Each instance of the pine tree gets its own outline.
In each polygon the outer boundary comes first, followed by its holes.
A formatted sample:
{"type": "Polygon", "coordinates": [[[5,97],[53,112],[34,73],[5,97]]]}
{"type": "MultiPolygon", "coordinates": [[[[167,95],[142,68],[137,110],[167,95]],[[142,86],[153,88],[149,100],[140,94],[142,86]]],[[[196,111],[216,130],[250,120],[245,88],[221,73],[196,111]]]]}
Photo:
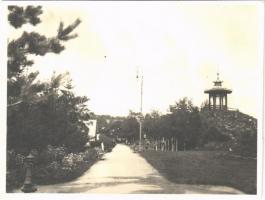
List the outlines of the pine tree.
{"type": "MultiPolygon", "coordinates": [[[[7,149],[14,149],[18,152],[27,154],[26,153],[33,148],[41,150],[49,144],[56,146],[60,146],[64,145],[69,148],[69,151],[79,151],[87,141],[88,137],[87,135],[88,129],[83,122],[89,118],[89,111],[86,106],[87,97],[76,96],[72,90],[73,88],[68,74],[54,74],[48,82],[44,82],[36,81],[38,76],[39,72],[33,70],[34,61],[29,59],[29,55],[45,56],[48,52],[58,54],[65,49],[63,42],[77,37],[77,34],[71,34],[81,22],[78,18],[74,23],[66,26],[61,22],[59,25],[56,36],[48,37],[39,33],[33,32],[25,32],[17,39],[11,40],[8,44],[8,58],[7,65],[8,69],[7,80],[8,105],[7,114],[7,149]],[[32,72],[28,74],[27,72],[30,67],[32,72]]],[[[26,24],[30,24],[35,27],[41,22],[42,6],[29,6],[25,7],[13,6],[8,6],[9,11],[8,18],[10,25],[17,29],[26,24]]]]}
{"type": "MultiPolygon", "coordinates": [[[[58,29],[57,34],[53,37],[48,38],[45,36],[35,32],[24,32],[18,39],[12,40],[8,43],[8,59],[7,64],[8,72],[7,77],[8,75],[8,105],[11,106],[16,105],[24,101],[28,101],[29,97],[33,97],[44,87],[39,83],[33,84],[34,80],[37,78],[38,72],[31,73],[27,76],[25,75],[25,71],[34,64],[33,60],[28,59],[28,55],[36,55],[43,56],[48,53],[52,53],[59,54],[65,48],[62,42],[67,41],[76,37],[77,37],[77,34],[71,34],[76,27],[82,22],[78,18],[74,23],[65,27],[63,23],[61,22],[58,29]]],[[[16,29],[21,27],[25,24],[30,24],[35,26],[41,22],[40,16],[42,13],[42,7],[40,6],[35,7],[33,6],[22,7],[14,6],[9,6],[8,9],[9,10],[8,19],[11,25],[16,29]]]]}

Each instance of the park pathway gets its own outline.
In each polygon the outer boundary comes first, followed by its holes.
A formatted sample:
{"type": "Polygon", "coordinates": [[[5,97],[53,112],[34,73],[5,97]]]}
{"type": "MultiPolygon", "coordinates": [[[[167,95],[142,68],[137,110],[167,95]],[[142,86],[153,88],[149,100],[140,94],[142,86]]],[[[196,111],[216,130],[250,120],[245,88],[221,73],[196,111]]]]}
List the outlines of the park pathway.
{"type": "Polygon", "coordinates": [[[102,159],[95,164],[79,178],[73,181],[61,184],[38,186],[38,192],[45,193],[114,193],[119,194],[140,193],[186,194],[202,193],[207,194],[207,193],[216,194],[238,194],[242,192],[229,187],[215,186],[189,185],[172,183],[160,175],[158,171],[153,168],[148,162],[137,153],[135,153],[127,146],[120,144],[115,146],[112,152],[105,154],[102,159]]]}

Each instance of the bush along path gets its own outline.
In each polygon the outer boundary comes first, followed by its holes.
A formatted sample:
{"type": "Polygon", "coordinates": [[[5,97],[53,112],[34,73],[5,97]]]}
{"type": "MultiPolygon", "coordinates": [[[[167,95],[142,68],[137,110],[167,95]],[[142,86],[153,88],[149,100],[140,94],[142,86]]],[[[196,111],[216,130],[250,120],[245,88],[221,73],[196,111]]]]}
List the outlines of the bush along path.
{"type": "MultiPolygon", "coordinates": [[[[40,185],[60,183],[72,180],[80,176],[92,166],[95,162],[99,160],[102,155],[101,149],[97,148],[98,147],[85,149],[84,151],[75,153],[67,153],[67,149],[64,147],[55,147],[48,145],[46,149],[40,153],[32,151],[32,153],[34,156],[34,164],[32,170],[33,183],[40,185]]],[[[6,188],[7,192],[12,192],[12,190],[21,188],[23,184],[25,177],[25,161],[26,157],[20,154],[17,154],[13,151],[7,151],[7,164],[9,170],[7,174],[7,184],[6,188]]]]}

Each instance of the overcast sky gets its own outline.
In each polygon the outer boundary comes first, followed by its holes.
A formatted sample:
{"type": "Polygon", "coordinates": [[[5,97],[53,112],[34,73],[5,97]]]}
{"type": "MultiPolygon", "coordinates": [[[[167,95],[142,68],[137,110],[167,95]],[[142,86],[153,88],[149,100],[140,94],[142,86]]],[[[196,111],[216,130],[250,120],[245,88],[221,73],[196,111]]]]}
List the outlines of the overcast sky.
{"type": "MultiPolygon", "coordinates": [[[[220,77],[224,82],[224,86],[232,89],[233,93],[228,96],[229,107],[237,108],[243,112],[256,116],[258,100],[261,90],[260,85],[257,81],[261,74],[262,60],[262,48],[263,42],[262,37],[263,17],[260,12],[263,6],[262,2],[251,3],[241,2],[234,3],[230,2],[223,3],[219,2],[190,3],[176,2],[80,2],[76,3],[44,6],[44,12],[41,17],[42,23],[32,29],[29,25],[23,27],[24,30],[34,30],[49,36],[55,36],[60,20],[68,24],[72,22],[78,17],[83,21],[75,31],[79,37],[66,43],[66,50],[59,55],[50,54],[44,57],[36,57],[34,67],[40,71],[40,78],[44,79],[50,77],[53,71],[61,72],[69,71],[73,80],[77,94],[85,95],[90,98],[89,108],[97,114],[127,115],[129,110],[139,111],[140,93],[136,78],[137,68],[141,69],[144,77],[143,92],[143,112],[150,112],[153,108],[165,113],[170,105],[180,98],[187,96],[192,99],[195,105],[200,106],[202,102],[208,98],[203,91],[212,86],[212,81],[216,79],[216,73],[220,72],[220,77]]],[[[21,35],[22,30],[18,31],[10,28],[10,37],[21,35]]]]}

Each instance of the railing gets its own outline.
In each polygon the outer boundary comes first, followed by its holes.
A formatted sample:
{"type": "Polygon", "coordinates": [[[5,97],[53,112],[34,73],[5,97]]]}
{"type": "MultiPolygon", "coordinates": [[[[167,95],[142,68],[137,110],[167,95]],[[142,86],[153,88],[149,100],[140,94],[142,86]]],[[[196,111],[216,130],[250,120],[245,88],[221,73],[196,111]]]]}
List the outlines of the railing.
{"type": "Polygon", "coordinates": [[[217,105],[213,106],[215,105],[208,106],[210,105],[206,106],[205,105],[204,109],[215,110],[224,110],[235,111],[239,112],[239,109],[230,107],[222,106],[221,109],[219,105],[217,105]]]}
{"type": "Polygon", "coordinates": [[[239,113],[239,109],[235,108],[228,107],[227,110],[234,111],[238,111],[239,113]]]}

